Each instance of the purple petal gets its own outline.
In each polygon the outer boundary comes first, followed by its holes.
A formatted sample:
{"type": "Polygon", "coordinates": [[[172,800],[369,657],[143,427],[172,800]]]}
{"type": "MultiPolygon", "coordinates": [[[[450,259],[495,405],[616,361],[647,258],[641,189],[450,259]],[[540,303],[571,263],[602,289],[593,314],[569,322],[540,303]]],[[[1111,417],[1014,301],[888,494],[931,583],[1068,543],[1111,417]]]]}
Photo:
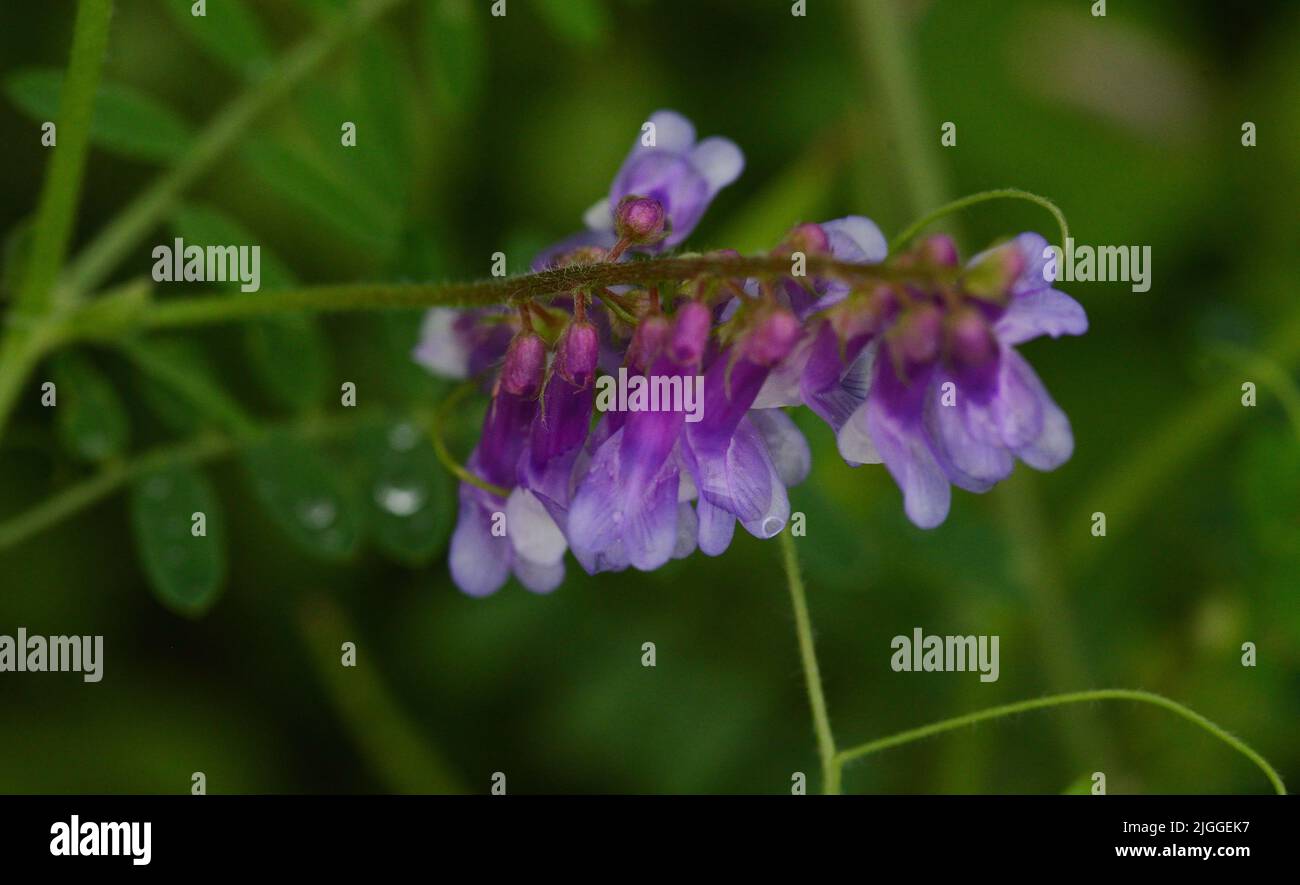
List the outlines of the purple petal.
{"type": "Polygon", "coordinates": [[[460,506],[457,524],[450,543],[449,565],[453,580],[460,589],[468,595],[480,597],[492,594],[504,584],[510,572],[511,554],[508,538],[492,536],[492,512],[484,503],[497,500],[467,484],[461,484],[459,495],[460,506]]]}
{"type": "Polygon", "coordinates": [[[743,154],[737,145],[728,139],[714,136],[702,141],[691,151],[690,160],[697,173],[708,183],[711,195],[735,181],[744,169],[745,162],[743,154]]]}
{"type": "Polygon", "coordinates": [[[1028,445],[1038,439],[1042,433],[1044,420],[1042,386],[1029,364],[1012,349],[1003,348],[997,391],[988,407],[1003,443],[1012,450],[1028,445]]]}
{"type": "Polygon", "coordinates": [[[697,515],[699,528],[698,545],[701,552],[709,556],[719,556],[727,550],[734,534],[735,518],[731,513],[710,503],[702,497],[698,502],[697,515]]]}
{"type": "Polygon", "coordinates": [[[628,509],[622,537],[628,561],[636,568],[643,571],[652,571],[663,565],[671,558],[678,541],[677,533],[678,509],[677,493],[679,484],[675,465],[666,465],[654,482],[628,509]]]}
{"type": "Polygon", "coordinates": [[[879,263],[887,257],[888,251],[887,241],[876,224],[866,217],[860,216],[848,216],[843,218],[825,222],[820,225],[826,232],[830,241],[833,256],[838,260],[856,263],[879,263]]]}
{"type": "Polygon", "coordinates": [[[1006,358],[1022,364],[1019,370],[1021,376],[1037,397],[1042,418],[1040,433],[1031,442],[1014,447],[1015,454],[1029,466],[1045,471],[1054,469],[1070,458],[1073,452],[1074,444],[1071,426],[1067,416],[1052,399],[1036,374],[1017,352],[1008,350],[1006,358]]]}
{"type": "Polygon", "coordinates": [[[940,374],[933,385],[925,406],[925,427],[931,441],[936,459],[951,482],[959,487],[971,492],[984,492],[1009,475],[1015,465],[1011,454],[1004,446],[982,442],[970,434],[962,414],[965,407],[960,398],[955,405],[947,406],[941,402],[940,385],[949,378],[940,374]]]}
{"type": "Polygon", "coordinates": [[[1012,297],[1005,311],[994,324],[995,334],[1004,345],[1013,346],[1046,334],[1054,338],[1064,335],[1080,335],[1088,330],[1088,320],[1084,308],[1070,296],[1053,289],[1043,289],[1012,297]]]}
{"type": "Polygon", "coordinates": [[[751,410],[746,418],[760,433],[781,484],[787,487],[797,485],[806,479],[811,469],[811,454],[807,441],[793,420],[784,412],[778,409],[765,410],[751,410]]]}
{"type": "Polygon", "coordinates": [[[905,513],[920,528],[933,528],[943,522],[949,510],[951,494],[949,482],[926,441],[921,422],[924,389],[916,390],[929,379],[913,379],[910,388],[900,383],[886,354],[876,360],[871,393],[866,404],[867,429],[887,468],[903,492],[905,513]]]}

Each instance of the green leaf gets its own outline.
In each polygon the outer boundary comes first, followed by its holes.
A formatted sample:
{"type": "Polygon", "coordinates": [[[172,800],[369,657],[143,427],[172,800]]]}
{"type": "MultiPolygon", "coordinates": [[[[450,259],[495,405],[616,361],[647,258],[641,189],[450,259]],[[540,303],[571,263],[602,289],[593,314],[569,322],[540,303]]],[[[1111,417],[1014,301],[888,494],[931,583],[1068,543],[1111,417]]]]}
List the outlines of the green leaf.
{"type": "Polygon", "coordinates": [[[326,559],[339,560],[351,556],[357,548],[361,529],[361,518],[352,491],[342,477],[341,471],[316,450],[295,439],[281,435],[272,437],[248,450],[245,460],[257,496],[272,518],[302,550],[326,559]]]}
{"type": "MultiPolygon", "coordinates": [[[[154,99],[127,86],[104,83],[98,89],[90,134],[91,142],[107,150],[129,158],[159,162],[174,160],[187,149],[192,139],[191,128],[178,115],[154,99]]],[[[20,110],[39,121],[57,121],[63,77],[62,70],[47,68],[22,69],[5,80],[5,92],[20,110]]]]}
{"type": "MultiPolygon", "coordinates": [[[[245,344],[252,364],[262,385],[277,402],[294,409],[302,408],[319,402],[325,391],[328,369],[328,343],[317,322],[312,317],[291,315],[251,321],[245,325],[245,344]]],[[[173,231],[188,244],[207,245],[254,244],[258,239],[233,219],[213,207],[186,205],[177,209],[173,216],[173,231]]],[[[262,290],[271,291],[296,285],[297,281],[291,270],[271,252],[262,246],[260,263],[262,290]]],[[[238,288],[239,282],[216,284],[232,290],[238,288]]]]}
{"type": "Polygon", "coordinates": [[[379,548],[399,561],[413,565],[426,564],[441,548],[449,534],[454,511],[446,471],[439,462],[423,429],[411,422],[395,422],[365,429],[358,437],[357,448],[364,470],[369,530],[379,548]]]}
{"type": "Polygon", "coordinates": [[[599,0],[543,0],[532,6],[556,36],[574,46],[589,47],[603,43],[608,29],[608,21],[605,9],[599,0]]]}
{"type": "Polygon", "coordinates": [[[131,519],[135,541],[153,592],[164,605],[181,614],[196,616],[206,611],[216,599],[222,586],[225,569],[225,546],[223,521],[219,501],[210,483],[202,473],[189,466],[179,466],[153,471],[134,482],[131,493],[131,519]],[[199,513],[204,515],[206,535],[196,537],[194,516],[199,513]]]}
{"type": "Polygon", "coordinates": [[[373,187],[395,206],[402,206],[410,189],[410,163],[409,148],[411,137],[405,114],[406,109],[414,100],[411,96],[409,70],[403,65],[402,44],[386,30],[376,26],[359,43],[356,70],[361,101],[357,146],[342,153],[342,160],[354,162],[365,161],[363,168],[374,168],[373,187]]]}
{"type": "MultiPolygon", "coordinates": [[[[186,398],[177,395],[173,388],[144,373],[138,373],[141,399],[149,410],[170,430],[180,435],[189,435],[214,423],[199,407],[186,398]]],[[[148,344],[154,356],[181,367],[187,375],[204,377],[211,381],[215,373],[205,354],[190,340],[178,338],[151,338],[148,344]]]]}
{"type": "Polygon", "coordinates": [[[26,264],[30,257],[34,234],[33,223],[30,216],[16,223],[5,235],[2,252],[0,254],[0,299],[9,298],[16,296],[26,264]]]}
{"type": "Polygon", "coordinates": [[[475,106],[486,79],[487,55],[484,33],[478,12],[469,0],[425,0],[423,11],[424,56],[427,60],[429,78],[438,111],[444,116],[461,114],[475,106]]]}
{"type": "Polygon", "coordinates": [[[204,17],[192,15],[193,0],[168,0],[167,5],[177,24],[209,55],[238,75],[252,79],[266,72],[273,64],[273,50],[258,19],[242,0],[209,0],[204,17]]]}
{"type": "Polygon", "coordinates": [[[129,435],[129,422],[121,400],[105,376],[83,355],[66,351],[54,360],[53,369],[58,395],[56,411],[56,422],[60,440],[65,449],[74,456],[85,461],[100,462],[121,454],[126,448],[129,435]]]}
{"type": "Polygon", "coordinates": [[[279,141],[268,138],[251,139],[242,156],[257,175],[285,198],[310,213],[317,221],[362,247],[389,255],[395,247],[399,229],[399,212],[372,193],[351,185],[323,164],[279,141]]]}
{"type": "Polygon", "coordinates": [[[267,392],[283,405],[293,409],[303,409],[319,403],[325,394],[329,360],[327,341],[312,317],[291,315],[255,321],[248,324],[245,334],[250,360],[267,392]]]}

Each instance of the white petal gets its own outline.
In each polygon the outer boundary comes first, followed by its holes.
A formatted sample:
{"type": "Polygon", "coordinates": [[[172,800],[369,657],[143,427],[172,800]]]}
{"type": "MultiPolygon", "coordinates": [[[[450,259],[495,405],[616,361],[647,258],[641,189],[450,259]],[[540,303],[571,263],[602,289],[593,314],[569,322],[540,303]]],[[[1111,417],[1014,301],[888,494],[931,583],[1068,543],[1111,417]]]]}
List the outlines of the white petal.
{"type": "Polygon", "coordinates": [[[711,137],[699,143],[691,153],[690,160],[693,167],[709,184],[711,190],[715,192],[735,181],[744,169],[744,155],[735,143],[722,137],[711,137]]]}
{"type": "Polygon", "coordinates": [[[510,494],[506,504],[506,529],[513,548],[518,556],[537,564],[550,566],[562,560],[567,544],[564,536],[539,499],[531,491],[517,486],[510,494]]]}
{"type": "Polygon", "coordinates": [[[839,452],[844,459],[851,464],[880,464],[883,460],[867,428],[865,401],[850,417],[837,433],[837,444],[839,452]]]}
{"type": "Polygon", "coordinates": [[[758,430],[762,436],[781,483],[788,487],[801,483],[809,474],[811,467],[811,453],[806,439],[791,418],[779,409],[751,410],[746,417],[758,430]]]}
{"type": "MultiPolygon", "coordinates": [[[[654,124],[655,139],[654,148],[679,153],[689,150],[695,142],[695,130],[691,121],[679,113],[669,110],[660,110],[651,115],[648,122],[654,124]]],[[[642,140],[645,135],[644,130],[637,135],[636,149],[646,149],[642,140]]]]}
{"type": "Polygon", "coordinates": [[[613,214],[608,197],[601,199],[587,209],[583,216],[584,225],[591,231],[614,231],[614,225],[613,214]]]}
{"type": "Polygon", "coordinates": [[[453,327],[461,311],[447,308],[433,308],[425,313],[420,332],[420,340],[412,353],[414,360],[439,375],[450,378],[463,379],[468,378],[469,348],[453,327]]]}
{"type": "Polygon", "coordinates": [[[833,254],[838,260],[859,263],[877,263],[883,261],[888,253],[888,245],[883,234],[875,223],[863,216],[849,216],[824,223],[820,226],[826,231],[830,240],[833,254]]]}

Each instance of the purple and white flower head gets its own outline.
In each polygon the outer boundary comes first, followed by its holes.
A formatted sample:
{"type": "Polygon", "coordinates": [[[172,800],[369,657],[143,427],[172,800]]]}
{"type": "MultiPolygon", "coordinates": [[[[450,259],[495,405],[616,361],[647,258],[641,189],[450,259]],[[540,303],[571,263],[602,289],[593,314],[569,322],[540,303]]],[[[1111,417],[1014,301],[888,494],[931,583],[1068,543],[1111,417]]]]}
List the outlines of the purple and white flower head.
{"type": "MultiPolygon", "coordinates": [[[[1009,475],[1016,458],[1039,470],[1052,470],[1068,459],[1074,446],[1070,423],[1014,346],[1042,335],[1082,334],[1087,328],[1086,312],[1072,298],[1052,288],[1040,258],[1047,242],[1038,234],[1022,234],[1010,243],[975,257],[951,284],[930,292],[910,285],[878,286],[836,302],[816,331],[801,376],[800,397],[835,428],[840,454],[851,463],[883,463],[903,491],[905,512],[916,525],[927,529],[942,524],[950,508],[950,485],[981,493],[1009,475]]],[[[899,262],[944,267],[956,265],[955,249],[947,238],[930,238],[899,262]]]]}
{"type": "Polygon", "coordinates": [[[549,268],[556,259],[567,252],[584,246],[613,247],[619,240],[617,211],[627,198],[636,198],[635,207],[641,217],[651,214],[651,201],[660,207],[662,235],[645,242],[630,243],[631,248],[654,252],[674,248],[689,236],[718,192],[737,178],[744,169],[744,156],[735,143],[718,135],[697,142],[693,123],[676,111],[662,110],[653,113],[614,179],[607,197],[594,204],[584,215],[586,230],[546,249],[533,260],[534,270],[549,268]]]}
{"type": "MultiPolygon", "coordinates": [[[[525,587],[536,592],[550,592],[563,580],[564,537],[544,507],[534,498],[512,490],[506,500],[482,487],[464,481],[460,484],[458,521],[451,540],[449,561],[453,580],[467,595],[486,596],[501,588],[512,572],[525,587]]],[[[515,488],[515,474],[535,416],[546,367],[545,345],[535,333],[523,332],[511,340],[485,419],[481,438],[465,467],[487,484],[509,490],[515,488]]]]}
{"type": "MultiPolygon", "coordinates": [[[[740,255],[727,249],[696,257],[707,272],[676,284],[590,286],[511,310],[429,311],[414,358],[438,374],[475,378],[498,366],[482,434],[465,467],[479,480],[463,482],[449,559],[454,583],[471,596],[493,593],[513,574],[526,588],[545,593],[561,583],[568,550],[586,571],[653,570],[696,551],[718,556],[729,547],[737,523],[758,538],[782,532],[790,516],[789,490],[810,472],[811,450],[785,409],[805,406],[831,426],[841,456],[852,465],[881,463],[899,485],[908,519],[926,529],[945,521],[953,486],[981,493],[1009,475],[1017,459],[1039,470],[1052,470],[1070,457],[1074,444],[1069,422],[1016,347],[1039,336],[1081,335],[1088,327],[1082,306],[1052,287],[1042,236],[1023,234],[962,264],[952,239],[935,235],[892,257],[879,227],[863,216],[849,217],[796,225],[768,256],[792,259],[791,273],[729,278],[724,268],[740,255]],[[621,406],[594,418],[601,371],[650,389],[696,391],[699,408],[621,406]],[[811,275],[794,275],[797,257],[808,259],[811,275]]],[[[654,253],[677,245],[691,232],[710,201],[744,167],[740,151],[724,138],[697,141],[689,121],[663,110],[652,117],[654,141],[638,142],[615,178],[608,198],[587,214],[588,230],[550,248],[534,262],[534,270],[624,261],[630,249],[654,253]]]]}

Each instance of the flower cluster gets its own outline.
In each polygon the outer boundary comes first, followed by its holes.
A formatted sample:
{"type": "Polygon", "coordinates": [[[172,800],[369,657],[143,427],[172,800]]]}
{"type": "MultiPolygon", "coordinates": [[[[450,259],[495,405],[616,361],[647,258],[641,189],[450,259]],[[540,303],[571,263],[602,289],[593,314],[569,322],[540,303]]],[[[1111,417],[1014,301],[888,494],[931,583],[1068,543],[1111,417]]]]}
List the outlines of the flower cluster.
{"type": "MultiPolygon", "coordinates": [[[[513,574],[529,589],[546,593],[561,583],[568,549],[586,571],[651,570],[698,550],[716,557],[728,548],[737,524],[759,538],[782,532],[791,513],[787,490],[810,471],[810,447],[784,408],[805,405],[833,429],[841,456],[852,465],[882,463],[901,489],[906,515],[921,528],[938,526],[949,512],[951,486],[982,493],[1010,474],[1016,458],[1039,470],[1052,470],[1070,457],[1074,445],[1069,421],[1014,346],[1041,335],[1083,334],[1088,323],[1081,305],[1052,287],[1041,236],[1027,232],[962,264],[952,240],[936,235],[893,257],[874,222],[852,216],[818,224],[800,223],[771,254],[817,262],[814,274],[766,279],[699,277],[662,292],[655,286],[579,291],[517,311],[430,311],[414,357],[436,373],[465,379],[496,369],[482,435],[465,467],[482,482],[460,484],[460,516],[451,542],[450,567],[457,586],[473,596],[491,594],[513,574]],[[681,408],[595,411],[601,375],[632,378],[665,394],[699,381],[698,421],[688,419],[681,408]]],[[[533,269],[623,261],[677,246],[689,235],[716,193],[738,176],[745,162],[737,146],[722,137],[697,141],[689,120],[663,110],[652,117],[653,145],[639,139],[603,201],[587,213],[587,229],[538,255],[533,269]]]]}

